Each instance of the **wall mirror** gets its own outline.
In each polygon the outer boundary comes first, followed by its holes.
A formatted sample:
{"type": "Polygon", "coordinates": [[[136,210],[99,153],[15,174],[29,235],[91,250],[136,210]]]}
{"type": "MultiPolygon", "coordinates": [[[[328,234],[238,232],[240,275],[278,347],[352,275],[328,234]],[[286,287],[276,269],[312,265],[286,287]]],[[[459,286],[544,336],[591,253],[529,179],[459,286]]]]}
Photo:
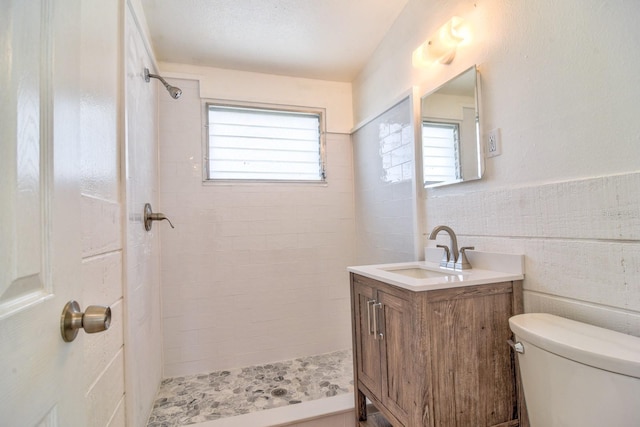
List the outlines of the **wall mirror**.
{"type": "Polygon", "coordinates": [[[480,179],[484,171],[484,160],[480,143],[479,110],[479,78],[475,65],[421,98],[421,136],[423,180],[425,188],[440,186],[472,180],[480,179]]]}

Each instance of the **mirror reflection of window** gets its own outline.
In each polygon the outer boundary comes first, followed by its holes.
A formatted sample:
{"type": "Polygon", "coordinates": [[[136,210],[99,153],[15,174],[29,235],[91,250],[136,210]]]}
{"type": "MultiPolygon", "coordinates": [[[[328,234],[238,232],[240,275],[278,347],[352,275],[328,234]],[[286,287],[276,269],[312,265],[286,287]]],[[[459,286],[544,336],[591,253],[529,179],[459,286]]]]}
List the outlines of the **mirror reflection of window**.
{"type": "Polygon", "coordinates": [[[428,185],[459,180],[461,178],[460,159],[459,151],[460,149],[460,137],[459,125],[456,123],[450,123],[423,121],[422,126],[422,139],[423,167],[424,185],[428,185]]]}
{"type": "Polygon", "coordinates": [[[484,160],[480,143],[479,119],[480,115],[478,99],[479,90],[477,69],[473,66],[422,97],[420,105],[422,140],[423,181],[425,189],[482,178],[484,170],[484,160]]]}

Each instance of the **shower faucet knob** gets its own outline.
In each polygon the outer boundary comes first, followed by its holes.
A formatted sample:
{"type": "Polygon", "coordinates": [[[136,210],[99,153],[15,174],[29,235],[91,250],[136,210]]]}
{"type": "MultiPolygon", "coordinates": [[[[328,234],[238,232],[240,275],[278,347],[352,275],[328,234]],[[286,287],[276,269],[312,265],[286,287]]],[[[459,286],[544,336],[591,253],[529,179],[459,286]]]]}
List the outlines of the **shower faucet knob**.
{"type": "Polygon", "coordinates": [[[150,203],[146,203],[144,209],[144,226],[146,231],[150,231],[152,227],[152,221],[158,221],[167,220],[172,228],[175,228],[169,219],[165,214],[161,213],[153,213],[150,203]]]}

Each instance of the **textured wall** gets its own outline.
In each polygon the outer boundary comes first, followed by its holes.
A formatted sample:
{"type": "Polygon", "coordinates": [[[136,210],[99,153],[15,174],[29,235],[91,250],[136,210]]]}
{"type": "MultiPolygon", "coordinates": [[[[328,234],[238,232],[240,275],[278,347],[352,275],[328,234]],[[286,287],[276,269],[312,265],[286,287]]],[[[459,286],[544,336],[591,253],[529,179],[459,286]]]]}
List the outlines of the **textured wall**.
{"type": "Polygon", "coordinates": [[[633,54],[640,40],[640,32],[633,19],[640,14],[640,3],[628,0],[613,3],[570,1],[515,2],[503,0],[471,1],[411,1],[357,80],[353,83],[355,120],[369,116],[411,86],[417,86],[423,94],[477,62],[483,83],[481,122],[485,131],[500,127],[503,141],[503,155],[487,160],[486,174],[482,181],[428,190],[424,196],[426,230],[443,223],[453,225],[462,243],[483,250],[520,252],[526,254],[525,310],[552,312],[640,336],[640,254],[638,182],[640,151],[640,123],[637,119],[637,101],[640,97],[639,56],[633,54]],[[452,65],[419,70],[411,69],[411,51],[454,14],[466,19],[474,34],[470,44],[461,48],[452,65]]]}
{"type": "Polygon", "coordinates": [[[173,79],[171,83],[181,87],[184,95],[177,101],[166,96],[160,97],[160,168],[161,210],[170,217],[177,229],[161,227],[165,376],[174,376],[287,359],[303,355],[317,354],[350,347],[348,275],[345,268],[353,262],[353,184],[349,135],[327,134],[327,184],[202,184],[203,107],[198,80],[173,79]]]}
{"type": "Polygon", "coordinates": [[[549,312],[640,336],[640,201],[640,173],[635,173],[547,184],[435,196],[427,199],[427,224],[447,223],[460,233],[462,243],[489,251],[525,254],[525,311],[530,312],[549,312]]]}

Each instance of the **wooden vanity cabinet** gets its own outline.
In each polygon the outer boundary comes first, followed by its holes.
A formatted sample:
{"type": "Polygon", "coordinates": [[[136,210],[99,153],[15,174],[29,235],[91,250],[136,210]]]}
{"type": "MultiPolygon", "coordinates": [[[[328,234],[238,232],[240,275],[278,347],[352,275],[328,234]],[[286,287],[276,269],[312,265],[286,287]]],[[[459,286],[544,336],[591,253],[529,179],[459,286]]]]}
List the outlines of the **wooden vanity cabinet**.
{"type": "Polygon", "coordinates": [[[522,312],[522,282],[518,281],[417,292],[411,291],[353,273],[351,273],[351,290],[356,410],[357,423],[361,426],[421,427],[426,426],[492,427],[525,426],[527,422],[519,423],[520,401],[515,378],[515,362],[507,342],[512,335],[508,325],[508,317],[522,312]],[[381,413],[368,417],[365,397],[369,399],[381,413]]]}

